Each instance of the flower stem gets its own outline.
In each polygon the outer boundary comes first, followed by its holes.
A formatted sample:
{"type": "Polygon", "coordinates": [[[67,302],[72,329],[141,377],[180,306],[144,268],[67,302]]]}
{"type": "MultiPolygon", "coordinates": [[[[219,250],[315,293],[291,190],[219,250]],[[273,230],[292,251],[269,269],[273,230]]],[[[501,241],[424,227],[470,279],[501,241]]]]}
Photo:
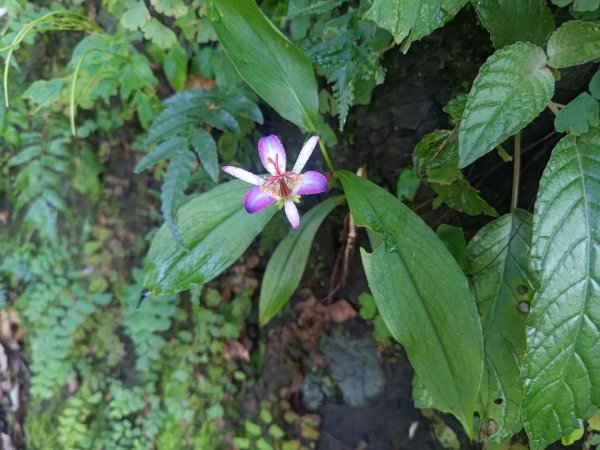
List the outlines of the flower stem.
{"type": "Polygon", "coordinates": [[[324,144],[322,140],[319,140],[319,145],[324,158],[328,168],[334,177],[336,175],[336,171],[332,163],[328,153],[324,144]]]}
{"type": "Polygon", "coordinates": [[[517,208],[518,204],[519,185],[520,180],[521,162],[521,134],[519,131],[514,137],[513,167],[513,182],[512,191],[511,208],[511,212],[517,208]]]}

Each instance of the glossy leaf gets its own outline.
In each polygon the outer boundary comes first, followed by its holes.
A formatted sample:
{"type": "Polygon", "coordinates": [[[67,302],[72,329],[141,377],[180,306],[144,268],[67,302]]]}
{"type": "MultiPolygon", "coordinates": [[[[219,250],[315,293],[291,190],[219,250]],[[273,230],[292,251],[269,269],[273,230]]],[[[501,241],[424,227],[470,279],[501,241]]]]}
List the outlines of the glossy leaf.
{"type": "Polygon", "coordinates": [[[546,66],[546,56],[539,47],[526,43],[516,43],[495,52],[483,65],[472,86],[460,126],[459,137],[459,166],[465,167],[488,152],[528,124],[543,110],[553,94],[555,81],[551,72],[546,66]]]}
{"type": "Polygon", "coordinates": [[[541,179],[534,217],[532,256],[533,265],[541,287],[534,297],[527,325],[527,350],[523,366],[525,389],[523,408],[524,425],[529,437],[532,450],[543,449],[550,443],[569,434],[581,425],[581,420],[588,418],[600,407],[600,365],[598,355],[600,344],[600,197],[600,158],[597,151],[600,146],[600,131],[592,128],[588,133],[580,136],[568,135],[557,144],[541,179]]]}
{"type": "Polygon", "coordinates": [[[313,69],[306,55],[283,35],[264,15],[253,0],[213,0],[211,14],[212,24],[222,46],[242,77],[257,94],[261,97],[283,117],[306,130],[314,130],[318,120],[318,91],[313,69]]]}
{"type": "Polygon", "coordinates": [[[530,258],[532,219],[528,213],[517,210],[512,214],[504,215],[483,227],[470,242],[468,248],[472,289],[476,298],[483,329],[485,358],[484,369],[478,403],[478,409],[481,422],[481,433],[485,438],[495,441],[508,440],[522,428],[520,406],[523,390],[519,372],[525,349],[525,323],[534,288],[534,277],[530,267],[530,258]]]}
{"type": "Polygon", "coordinates": [[[554,30],[555,26],[552,12],[549,7],[546,0],[472,0],[473,5],[482,24],[488,31],[496,49],[521,41],[532,43],[539,46],[543,45],[554,30]]]}
{"type": "Polygon", "coordinates": [[[368,281],[379,311],[394,338],[403,345],[415,372],[440,409],[450,412],[458,418],[468,433],[472,433],[472,419],[481,377],[483,353],[481,328],[474,300],[464,275],[455,260],[432,230],[417,216],[393,196],[376,185],[349,172],[338,172],[354,219],[358,226],[366,227],[381,240],[371,253],[361,248],[361,255],[368,281]]]}
{"type": "Polygon", "coordinates": [[[572,134],[579,135],[588,131],[590,125],[595,126],[600,125],[600,108],[597,100],[585,92],[583,92],[562,108],[556,117],[554,123],[556,131],[565,133],[568,129],[572,134]]]}
{"type": "Polygon", "coordinates": [[[573,66],[586,63],[594,60],[600,58],[600,22],[588,22],[573,20],[564,23],[553,33],[549,40],[547,50],[549,65],[556,68],[561,68],[573,66]]]}
{"type": "Polygon", "coordinates": [[[365,14],[365,18],[375,21],[378,26],[387,30],[392,34],[397,44],[404,43],[405,51],[410,44],[428,35],[434,30],[442,26],[454,17],[467,2],[467,0],[375,0],[372,6],[365,14]]]}
{"type": "Polygon", "coordinates": [[[248,214],[243,208],[243,197],[248,188],[248,183],[233,181],[219,185],[209,192],[198,195],[180,208],[177,214],[177,224],[185,248],[174,240],[166,225],[162,226],[153,239],[147,256],[145,268],[146,272],[145,288],[154,296],[181,291],[210,281],[224,271],[240,257],[277,210],[272,206],[256,214],[248,214]]]}
{"type": "Polygon", "coordinates": [[[259,302],[259,321],[263,325],[276,315],[289,300],[300,283],[312,245],[313,239],[321,224],[334,208],[340,205],[344,200],[342,196],[336,196],[321,203],[302,216],[301,225],[298,230],[290,230],[289,234],[282,240],[270,259],[263,278],[259,302]]]}

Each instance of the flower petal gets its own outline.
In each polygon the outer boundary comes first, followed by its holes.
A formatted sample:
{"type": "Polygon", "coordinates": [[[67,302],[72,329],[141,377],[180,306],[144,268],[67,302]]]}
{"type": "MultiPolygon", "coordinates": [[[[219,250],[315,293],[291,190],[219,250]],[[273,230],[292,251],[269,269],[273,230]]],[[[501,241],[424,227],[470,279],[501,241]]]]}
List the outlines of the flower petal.
{"type": "Polygon", "coordinates": [[[299,214],[296,206],[292,200],[287,200],[284,205],[285,207],[285,212],[288,219],[293,228],[295,229],[299,227],[300,221],[299,214]]]}
{"type": "Polygon", "coordinates": [[[244,207],[247,212],[252,214],[258,212],[274,203],[276,199],[272,197],[267,193],[263,191],[260,187],[255,187],[246,193],[244,200],[244,207]]]}
{"type": "Polygon", "coordinates": [[[301,150],[291,172],[300,173],[306,164],[312,153],[319,139],[319,136],[312,136],[304,145],[301,150]]]}
{"type": "Polygon", "coordinates": [[[327,190],[328,185],[327,178],[322,174],[318,172],[314,171],[308,171],[301,175],[301,179],[294,187],[294,194],[299,195],[304,195],[321,193],[327,190]]]}
{"type": "Polygon", "coordinates": [[[257,175],[243,169],[231,166],[223,166],[222,169],[225,172],[233,176],[246,182],[254,185],[261,186],[264,184],[265,180],[257,175]]]}
{"type": "Polygon", "coordinates": [[[261,138],[258,143],[258,150],[263,165],[268,172],[274,175],[285,172],[286,164],[286,154],[283,146],[279,138],[275,135],[271,135],[266,137],[261,138]]]}

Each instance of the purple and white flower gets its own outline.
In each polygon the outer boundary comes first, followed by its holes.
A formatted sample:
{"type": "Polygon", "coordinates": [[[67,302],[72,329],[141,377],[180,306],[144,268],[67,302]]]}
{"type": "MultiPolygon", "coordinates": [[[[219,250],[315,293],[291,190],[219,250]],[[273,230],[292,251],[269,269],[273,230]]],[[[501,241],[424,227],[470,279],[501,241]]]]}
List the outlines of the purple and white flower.
{"type": "Polygon", "coordinates": [[[275,134],[259,139],[258,148],[261,161],[265,169],[269,172],[270,176],[264,178],[243,169],[231,166],[224,166],[222,170],[233,176],[256,186],[245,195],[244,206],[248,213],[254,213],[258,212],[274,203],[278,205],[280,209],[284,208],[288,219],[293,228],[298,228],[300,221],[299,214],[295,204],[299,202],[300,196],[304,195],[321,193],[327,190],[328,183],[326,177],[321,173],[314,171],[301,172],[312,153],[319,139],[318,135],[311,137],[304,145],[291,171],[286,171],[286,152],[279,138],[275,134]]]}

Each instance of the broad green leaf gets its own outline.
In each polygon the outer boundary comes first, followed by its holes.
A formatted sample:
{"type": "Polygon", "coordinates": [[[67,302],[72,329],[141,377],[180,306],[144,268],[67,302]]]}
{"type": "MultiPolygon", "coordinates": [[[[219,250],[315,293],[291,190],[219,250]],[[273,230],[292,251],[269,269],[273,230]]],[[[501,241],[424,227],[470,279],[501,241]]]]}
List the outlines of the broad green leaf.
{"type": "Polygon", "coordinates": [[[498,216],[498,212],[479,195],[477,190],[470,185],[468,181],[461,177],[461,178],[454,181],[449,185],[436,183],[430,183],[430,186],[437,195],[432,204],[433,208],[437,208],[443,204],[455,210],[471,215],[486,215],[494,217],[498,216]]]}
{"type": "Polygon", "coordinates": [[[489,32],[493,43],[496,49],[521,41],[532,43],[541,47],[555,29],[554,18],[546,0],[470,0],[473,5],[482,24],[489,32]]]}
{"type": "Polygon", "coordinates": [[[184,192],[195,161],[194,155],[187,149],[183,148],[171,159],[164,177],[161,193],[161,210],[166,224],[175,240],[182,245],[184,245],[179,232],[175,217],[176,210],[184,196],[184,192]]]}
{"type": "Polygon", "coordinates": [[[158,12],[168,16],[177,18],[183,16],[188,13],[188,8],[185,1],[181,0],[150,0],[152,5],[156,10],[158,12]]]}
{"type": "Polygon", "coordinates": [[[454,130],[437,130],[426,135],[417,145],[413,154],[413,162],[417,169],[424,172],[426,180],[430,186],[438,195],[433,202],[433,207],[436,208],[444,204],[456,210],[472,215],[486,214],[492,216],[498,215],[494,208],[490,206],[464,178],[458,166],[458,136],[455,128],[454,130]]]}
{"type": "Polygon", "coordinates": [[[516,43],[495,52],[483,65],[472,86],[462,120],[459,133],[459,166],[465,167],[519,131],[536,117],[544,108],[553,95],[555,82],[553,75],[546,65],[546,56],[539,47],[526,43],[516,43]]]}
{"type": "Polygon", "coordinates": [[[161,48],[166,49],[172,47],[177,42],[177,38],[174,32],[168,28],[155,18],[153,17],[143,25],[142,29],[145,38],[153,42],[161,48]]]}
{"type": "Polygon", "coordinates": [[[321,203],[302,216],[300,229],[291,231],[280,243],[270,259],[263,278],[259,302],[259,320],[262,326],[276,315],[289,300],[300,283],[312,245],[313,239],[321,224],[333,209],[343,203],[343,196],[336,196],[321,203]]]}
{"type": "Polygon", "coordinates": [[[463,229],[459,227],[452,226],[447,224],[441,224],[436,230],[437,235],[452,255],[463,271],[466,270],[468,261],[467,252],[467,247],[463,229]]]}
{"type": "Polygon", "coordinates": [[[238,92],[226,93],[217,88],[208,91],[203,89],[185,90],[170,97],[163,102],[165,107],[155,120],[148,133],[148,142],[156,142],[179,133],[185,133],[204,124],[208,124],[223,131],[237,134],[241,132],[236,116],[262,123],[262,115],[258,107],[246,97],[238,92]]]}
{"type": "Polygon", "coordinates": [[[214,182],[218,182],[219,170],[217,150],[216,144],[210,133],[204,129],[198,128],[191,133],[190,138],[190,142],[200,161],[203,167],[214,182]]]}
{"type": "Polygon", "coordinates": [[[468,248],[472,290],[476,298],[483,329],[485,358],[483,374],[478,403],[478,410],[481,422],[480,427],[483,437],[495,441],[508,440],[522,428],[520,405],[523,393],[522,383],[520,379],[520,369],[525,349],[525,321],[533,293],[533,274],[530,268],[530,257],[532,220],[530,214],[516,209],[512,214],[504,215],[483,227],[470,242],[468,248]],[[495,426],[490,426],[492,420],[495,426]]]}
{"type": "Polygon", "coordinates": [[[134,173],[139,173],[156,164],[177,154],[181,149],[185,149],[186,145],[185,140],[179,137],[175,137],[164,141],[157,145],[138,162],[134,168],[134,173]]]}
{"type": "Polygon", "coordinates": [[[573,20],[564,23],[553,33],[549,40],[547,48],[548,60],[548,65],[557,68],[561,68],[573,66],[586,63],[594,60],[600,58],[600,22],[588,22],[573,20]]]}
{"type": "Polygon", "coordinates": [[[600,0],[552,0],[552,3],[558,6],[565,7],[572,3],[574,11],[593,11],[597,9],[600,5],[600,0]]]}
{"type": "Polygon", "coordinates": [[[594,74],[594,75],[590,81],[589,86],[589,90],[591,94],[595,99],[599,100],[600,98],[600,70],[594,74]]]}
{"type": "Polygon", "coordinates": [[[374,184],[349,172],[341,171],[339,175],[353,217],[358,226],[366,227],[380,238],[380,244],[370,253],[361,248],[361,255],[367,278],[379,311],[394,338],[403,345],[416,374],[442,410],[453,413],[460,421],[470,436],[472,432],[472,420],[481,378],[483,359],[482,333],[474,299],[470,291],[465,277],[455,260],[435,234],[423,221],[393,196],[374,184]]]}
{"type": "Polygon", "coordinates": [[[407,51],[409,44],[428,35],[434,30],[442,26],[459,12],[468,0],[374,0],[373,5],[365,14],[365,18],[374,21],[378,26],[387,30],[392,34],[397,44],[404,43],[403,49],[407,51]]]}
{"type": "Polygon", "coordinates": [[[417,175],[413,169],[404,169],[401,173],[398,179],[397,186],[397,196],[401,199],[405,198],[410,201],[414,200],[417,191],[420,186],[420,180],[417,175]]]}
{"type": "Polygon", "coordinates": [[[186,80],[187,78],[189,57],[186,51],[180,45],[176,45],[167,52],[163,61],[163,68],[168,81],[175,91],[180,91],[184,89],[186,80]]]}
{"type": "Polygon", "coordinates": [[[562,108],[554,121],[556,131],[565,133],[568,129],[573,135],[579,135],[588,131],[590,125],[594,127],[600,125],[600,108],[597,100],[585,92],[578,96],[562,108]]]}
{"type": "Polygon", "coordinates": [[[23,98],[29,99],[40,107],[44,107],[59,99],[65,83],[65,78],[57,78],[50,80],[40,80],[33,82],[22,95],[23,98]]]}
{"type": "Polygon", "coordinates": [[[316,81],[310,62],[304,53],[284,36],[264,15],[253,0],[213,0],[211,14],[212,23],[222,46],[242,77],[257,94],[261,97],[283,117],[306,130],[314,130],[318,121],[318,94],[316,81]]]}
{"type": "Polygon", "coordinates": [[[581,420],[591,417],[600,406],[600,368],[598,354],[600,343],[600,206],[600,159],[598,155],[600,144],[600,132],[595,128],[580,136],[569,135],[561,140],[554,149],[541,180],[535,208],[532,251],[532,262],[541,286],[534,297],[527,325],[527,350],[523,365],[525,391],[522,405],[524,423],[532,450],[539,450],[563,436],[567,436],[581,425],[581,420]]]}
{"type": "Polygon", "coordinates": [[[208,282],[223,272],[241,256],[278,209],[272,206],[256,214],[248,214],[243,208],[243,197],[250,187],[247,183],[232,181],[220,185],[208,192],[199,195],[180,207],[177,214],[177,224],[185,248],[175,241],[165,224],[161,227],[152,241],[146,260],[145,269],[146,273],[145,288],[149,290],[151,296],[177,292],[208,282]]]}
{"type": "Polygon", "coordinates": [[[121,18],[121,25],[126,29],[134,31],[142,27],[150,20],[151,16],[145,5],[144,1],[137,1],[125,12],[121,18]]]}

